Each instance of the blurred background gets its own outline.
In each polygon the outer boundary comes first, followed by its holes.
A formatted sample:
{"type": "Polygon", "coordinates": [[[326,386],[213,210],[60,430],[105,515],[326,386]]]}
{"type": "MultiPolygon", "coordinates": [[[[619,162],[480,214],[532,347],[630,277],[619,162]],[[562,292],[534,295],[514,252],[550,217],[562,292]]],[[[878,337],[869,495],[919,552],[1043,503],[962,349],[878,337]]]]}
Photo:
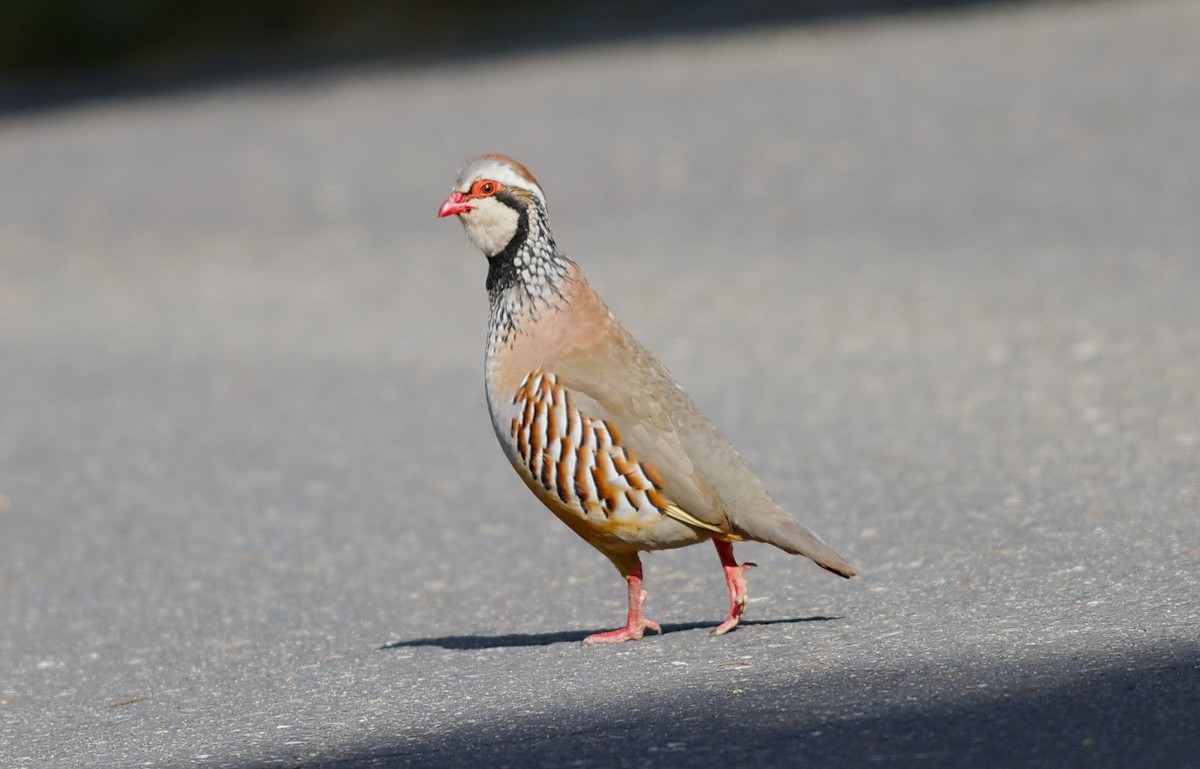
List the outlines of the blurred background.
{"type": "Polygon", "coordinates": [[[647,2],[3,0],[0,4],[0,767],[28,767],[497,766],[641,766],[656,755],[679,765],[833,766],[1193,766],[1200,751],[1200,592],[1200,301],[1200,2],[1189,0],[1058,2],[647,2]],[[486,264],[455,223],[434,217],[463,159],[488,150],[513,155],[541,180],[557,239],[623,322],[665,363],[778,498],[860,569],[848,582],[766,546],[738,545],[739,558],[755,561],[746,626],[720,639],[706,638],[728,601],[711,546],[647,556],[648,613],[670,632],[623,649],[580,651],[578,640],[623,618],[625,592],[615,569],[533,500],[497,449],[481,390],[486,264]]]}
{"type": "Polygon", "coordinates": [[[82,95],[81,87],[164,86],[184,80],[228,76],[340,61],[384,58],[395,63],[429,62],[438,58],[500,53],[517,49],[560,47],[589,41],[734,28],[757,24],[786,23],[974,5],[993,5],[1006,0],[758,0],[733,3],[716,0],[665,0],[661,2],[560,0],[417,2],[402,0],[213,0],[209,2],[172,2],[165,0],[8,0],[0,6],[0,95],[10,106],[35,104],[82,95]]]}

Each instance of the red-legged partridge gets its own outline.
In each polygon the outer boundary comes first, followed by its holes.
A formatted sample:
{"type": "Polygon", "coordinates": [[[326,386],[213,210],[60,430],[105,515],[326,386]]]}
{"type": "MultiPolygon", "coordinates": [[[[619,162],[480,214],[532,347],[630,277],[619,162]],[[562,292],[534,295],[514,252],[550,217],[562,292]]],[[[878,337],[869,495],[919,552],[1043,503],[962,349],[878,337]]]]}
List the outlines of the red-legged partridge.
{"type": "Polygon", "coordinates": [[[807,557],[834,574],[850,578],[854,569],[812,532],[780,508],[726,440],[700,412],[662,364],[620,325],[574,263],[557,250],[548,222],[545,195],[526,167],[502,155],[486,155],[467,161],[437,216],[458,215],[470,239],[490,262],[486,282],[490,303],[485,375],[488,404],[497,438],[519,475],[539,499],[570,528],[611,560],[628,585],[628,617],[624,628],[588,636],[584,643],[608,643],[640,638],[646,629],[659,631],[658,624],[644,617],[640,552],[680,547],[712,539],[719,555],[730,595],[729,616],[711,632],[721,635],[737,625],[746,603],[745,569],[753,564],[735,562],[731,543],[744,540],[761,541],[807,557]]]}

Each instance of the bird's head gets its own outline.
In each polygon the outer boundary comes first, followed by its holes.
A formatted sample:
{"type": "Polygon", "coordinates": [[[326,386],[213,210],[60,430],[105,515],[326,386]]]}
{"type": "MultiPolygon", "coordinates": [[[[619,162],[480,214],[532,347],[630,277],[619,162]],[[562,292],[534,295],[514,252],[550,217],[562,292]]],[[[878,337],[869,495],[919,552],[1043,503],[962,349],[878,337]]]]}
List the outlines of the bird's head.
{"type": "Polygon", "coordinates": [[[490,257],[504,250],[521,230],[523,221],[527,221],[531,208],[545,209],[545,197],[538,182],[522,164],[503,155],[490,154],[477,157],[467,161],[459,172],[452,192],[438,210],[438,217],[457,215],[473,243],[490,257]]]}

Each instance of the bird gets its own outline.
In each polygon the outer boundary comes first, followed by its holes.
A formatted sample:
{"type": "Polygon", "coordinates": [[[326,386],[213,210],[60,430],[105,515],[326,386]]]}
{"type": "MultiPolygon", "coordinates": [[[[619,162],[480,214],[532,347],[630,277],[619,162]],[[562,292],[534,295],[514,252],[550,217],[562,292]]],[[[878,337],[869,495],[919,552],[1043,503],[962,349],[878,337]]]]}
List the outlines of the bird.
{"type": "Polygon", "coordinates": [[[574,262],[558,250],[549,223],[544,189],[524,165],[502,154],[486,154],[465,161],[437,217],[457,216],[471,242],[486,256],[489,309],[485,359],[486,398],[494,431],[509,461],[535,496],[574,532],[608,558],[626,581],[628,608],[624,627],[585,636],[584,645],[622,642],[642,638],[646,631],[662,632],[658,623],[645,617],[641,553],[714,542],[729,593],[729,614],[710,634],[723,635],[738,625],[747,603],[746,570],[756,564],[736,562],[732,544],[747,540],[767,543],[792,554],[802,554],[830,573],[850,579],[854,568],[810,530],[782,509],[715,426],[705,418],[664,366],[622,326],[574,262]]]}

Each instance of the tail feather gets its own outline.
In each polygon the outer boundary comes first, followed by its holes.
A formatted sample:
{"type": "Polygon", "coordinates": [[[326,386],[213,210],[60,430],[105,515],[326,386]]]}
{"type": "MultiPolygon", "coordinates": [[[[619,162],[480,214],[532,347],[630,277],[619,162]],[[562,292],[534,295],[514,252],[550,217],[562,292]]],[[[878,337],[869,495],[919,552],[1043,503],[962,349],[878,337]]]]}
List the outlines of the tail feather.
{"type": "Polygon", "coordinates": [[[848,578],[855,576],[855,569],[811,530],[788,515],[780,509],[777,515],[765,516],[755,516],[754,526],[739,526],[743,533],[753,539],[773,545],[789,553],[801,555],[809,558],[822,568],[841,577],[848,578]]]}

